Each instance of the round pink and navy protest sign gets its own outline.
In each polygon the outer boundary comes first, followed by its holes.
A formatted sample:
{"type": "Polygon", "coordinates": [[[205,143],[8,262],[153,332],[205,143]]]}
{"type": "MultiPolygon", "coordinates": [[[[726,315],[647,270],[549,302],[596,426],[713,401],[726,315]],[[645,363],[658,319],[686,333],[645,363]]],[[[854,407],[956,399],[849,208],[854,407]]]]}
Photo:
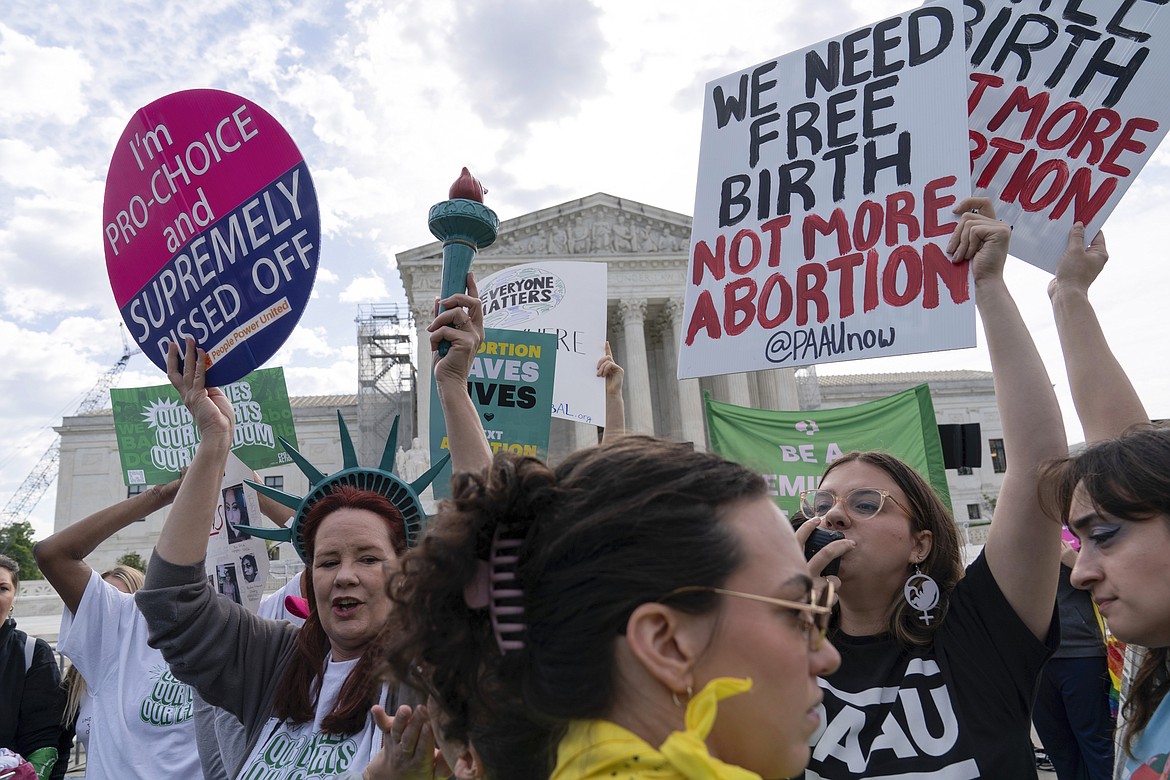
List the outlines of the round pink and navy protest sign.
{"type": "Polygon", "coordinates": [[[167,343],[192,337],[209,355],[208,384],[223,385],[236,381],[268,360],[290,335],[309,299],[319,259],[320,223],[315,190],[302,155],[285,129],[257,104],[227,92],[204,89],[172,93],[138,110],[123,132],[112,159],[106,183],[103,214],[106,263],[115,299],[130,333],[144,353],[164,370],[167,343]]]}

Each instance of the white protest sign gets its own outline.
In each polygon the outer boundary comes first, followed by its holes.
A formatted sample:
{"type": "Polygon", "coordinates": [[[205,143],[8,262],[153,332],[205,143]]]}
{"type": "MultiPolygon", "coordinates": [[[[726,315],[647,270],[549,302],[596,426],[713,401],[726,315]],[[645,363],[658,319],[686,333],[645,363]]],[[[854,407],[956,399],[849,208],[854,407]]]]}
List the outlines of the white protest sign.
{"type": "Polygon", "coordinates": [[[218,592],[255,612],[260,603],[269,572],[267,549],[263,540],[237,529],[238,525],[261,524],[261,514],[257,493],[243,484],[243,479],[253,479],[253,471],[234,454],[229,454],[221,489],[221,497],[209,537],[205,568],[211,587],[218,592]]]}
{"type": "Polygon", "coordinates": [[[604,263],[561,261],[513,266],[490,275],[478,284],[484,307],[485,326],[493,328],[549,333],[558,336],[552,410],[552,417],[602,426],[605,418],[605,380],[596,375],[597,363],[604,353],[607,323],[607,267],[604,263]]]}
{"type": "Polygon", "coordinates": [[[1013,225],[1012,254],[1052,272],[1067,243],[1068,228],[1076,221],[1084,222],[1088,240],[1096,234],[1166,134],[1170,103],[1165,81],[1170,71],[1170,10],[1163,0],[1117,0],[1089,2],[1038,0],[966,0],[970,66],[969,98],[972,177],[975,192],[995,199],[998,215],[1013,225]]]}
{"type": "Polygon", "coordinates": [[[966,108],[960,83],[966,78],[962,16],[959,0],[917,9],[713,81],[707,85],[679,370],[683,378],[974,346],[974,309],[968,264],[952,265],[944,251],[955,222],[952,209],[969,191],[966,108]]]}

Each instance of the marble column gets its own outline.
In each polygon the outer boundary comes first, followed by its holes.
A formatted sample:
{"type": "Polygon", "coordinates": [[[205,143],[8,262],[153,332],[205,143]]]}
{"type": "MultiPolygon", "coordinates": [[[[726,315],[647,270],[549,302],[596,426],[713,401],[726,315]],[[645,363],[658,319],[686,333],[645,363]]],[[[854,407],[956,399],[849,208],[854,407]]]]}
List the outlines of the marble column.
{"type": "Polygon", "coordinates": [[[796,411],[800,409],[799,397],[796,384],[795,369],[786,368],[754,372],[753,379],[756,388],[757,408],[778,411],[796,411]]]}
{"type": "Polygon", "coordinates": [[[598,426],[582,422],[573,422],[574,450],[581,449],[598,444],[598,426]]]}
{"type": "MultiPolygon", "coordinates": [[[[677,380],[677,404],[683,440],[693,442],[696,450],[706,451],[705,417],[699,380],[695,378],[677,380]]],[[[671,326],[664,331],[665,349],[670,377],[677,378],[678,370],[677,361],[683,321],[684,305],[681,300],[669,299],[663,308],[671,326]]]]}
{"type": "Polygon", "coordinates": [[[431,388],[433,382],[432,369],[432,356],[427,328],[434,318],[433,303],[429,305],[415,305],[411,307],[416,328],[417,350],[416,398],[417,416],[414,430],[422,448],[429,450],[430,444],[429,432],[431,388]]]}
{"type": "Polygon", "coordinates": [[[644,323],[647,303],[644,299],[624,299],[618,302],[618,313],[621,320],[626,350],[626,359],[624,385],[628,389],[626,415],[627,429],[632,432],[654,433],[651,395],[644,323]]]}
{"type": "Polygon", "coordinates": [[[654,366],[655,378],[657,382],[656,398],[657,402],[656,409],[661,426],[659,430],[660,435],[678,439],[682,434],[682,421],[680,412],[677,373],[677,352],[673,352],[675,342],[671,319],[668,313],[664,311],[649,325],[657,347],[654,366]]]}
{"type": "Polygon", "coordinates": [[[713,390],[714,399],[741,406],[752,407],[752,400],[748,374],[737,373],[715,376],[711,377],[713,390]]]}

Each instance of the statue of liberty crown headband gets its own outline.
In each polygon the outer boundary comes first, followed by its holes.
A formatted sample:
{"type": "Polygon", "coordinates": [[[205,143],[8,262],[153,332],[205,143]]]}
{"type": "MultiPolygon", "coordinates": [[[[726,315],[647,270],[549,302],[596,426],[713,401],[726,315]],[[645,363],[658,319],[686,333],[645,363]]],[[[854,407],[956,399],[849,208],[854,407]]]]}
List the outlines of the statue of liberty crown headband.
{"type": "Polygon", "coordinates": [[[296,511],[295,516],[286,528],[260,528],[242,525],[237,528],[260,538],[278,542],[291,541],[298,555],[307,565],[309,561],[304,533],[304,518],[316,503],[343,484],[383,495],[400,511],[404,521],[407,545],[413,547],[421,537],[426,518],[419,496],[433,481],[449,459],[449,454],[442,457],[424,474],[409,484],[394,473],[398,433],[398,419],[396,415],[378,467],[368,468],[359,466],[354,446],[343,417],[339,410],[338,421],[343,460],[343,469],[331,475],[326,475],[316,468],[283,438],[278,439],[283,448],[310,482],[309,492],[302,498],[250,480],[245,481],[258,492],[296,511]]]}

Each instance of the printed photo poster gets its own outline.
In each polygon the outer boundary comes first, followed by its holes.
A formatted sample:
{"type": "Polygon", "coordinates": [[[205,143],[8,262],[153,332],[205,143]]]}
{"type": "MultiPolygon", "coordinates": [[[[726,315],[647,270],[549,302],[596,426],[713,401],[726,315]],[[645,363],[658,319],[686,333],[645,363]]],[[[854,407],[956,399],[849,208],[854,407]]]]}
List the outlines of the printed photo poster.
{"type": "Polygon", "coordinates": [[[163,371],[168,343],[192,339],[209,354],[208,384],[222,386],[238,380],[267,361],[290,335],[309,298],[318,265],[320,225],[315,189],[302,155],[284,128],[257,104],[228,92],[202,89],[172,93],[138,110],[127,125],[113,154],[106,182],[103,213],[105,259],[116,303],[137,345],[163,371]]]}
{"type": "Polygon", "coordinates": [[[1047,271],[1054,271],[1067,243],[1068,230],[1076,220],[1086,224],[1086,240],[1093,239],[1165,136],[1170,115],[1170,96],[1165,83],[1170,70],[1170,7],[1159,0],[1134,0],[1082,3],[1041,0],[965,0],[969,63],[970,151],[974,192],[996,199],[997,215],[1013,225],[1012,254],[1047,271]]]}
{"type": "Polygon", "coordinates": [[[956,222],[951,209],[970,191],[966,109],[958,83],[967,78],[960,0],[949,0],[902,14],[710,82],[706,88],[699,167],[678,374],[686,378],[975,346],[974,308],[968,264],[953,264],[944,252],[956,222]]]}
{"type": "MultiPolygon", "coordinates": [[[[492,452],[506,451],[547,460],[551,420],[550,411],[556,374],[560,363],[556,334],[488,328],[469,376],[468,391],[480,415],[492,452]]],[[[449,450],[446,425],[435,384],[432,378],[430,410],[430,450],[432,465],[449,450]]],[[[450,497],[451,468],[449,462],[433,481],[433,494],[436,499],[450,497]]]]}
{"type": "Polygon", "coordinates": [[[607,267],[605,263],[562,261],[514,266],[495,273],[478,282],[487,327],[545,333],[556,335],[556,375],[551,404],[553,418],[604,426],[605,418],[605,380],[596,375],[598,362],[604,354],[607,324],[607,267]]]}
{"type": "Polygon", "coordinates": [[[776,503],[788,516],[800,510],[800,492],[817,488],[825,468],[843,454],[856,450],[881,450],[899,457],[927,479],[946,506],[951,506],[938,428],[928,386],[924,384],[885,398],[852,407],[790,412],[760,410],[704,399],[711,449],[722,456],[760,473],[776,503]]]}
{"type": "Polygon", "coordinates": [[[254,490],[244,484],[244,480],[253,478],[253,471],[232,453],[229,457],[221,487],[221,496],[209,536],[205,570],[210,584],[217,592],[255,612],[259,606],[269,572],[269,563],[266,544],[263,540],[237,528],[238,525],[262,524],[258,496],[254,490]]]}
{"type": "MultiPolygon", "coordinates": [[[[164,484],[178,477],[182,469],[190,464],[199,440],[198,429],[175,389],[170,384],[140,388],[111,389],[110,394],[121,465],[125,484],[164,484]]],[[[279,444],[279,437],[296,443],[296,433],[282,367],[254,371],[242,379],[221,388],[232,403],[235,416],[233,453],[256,470],[283,464],[292,460],[279,444]]]]}

